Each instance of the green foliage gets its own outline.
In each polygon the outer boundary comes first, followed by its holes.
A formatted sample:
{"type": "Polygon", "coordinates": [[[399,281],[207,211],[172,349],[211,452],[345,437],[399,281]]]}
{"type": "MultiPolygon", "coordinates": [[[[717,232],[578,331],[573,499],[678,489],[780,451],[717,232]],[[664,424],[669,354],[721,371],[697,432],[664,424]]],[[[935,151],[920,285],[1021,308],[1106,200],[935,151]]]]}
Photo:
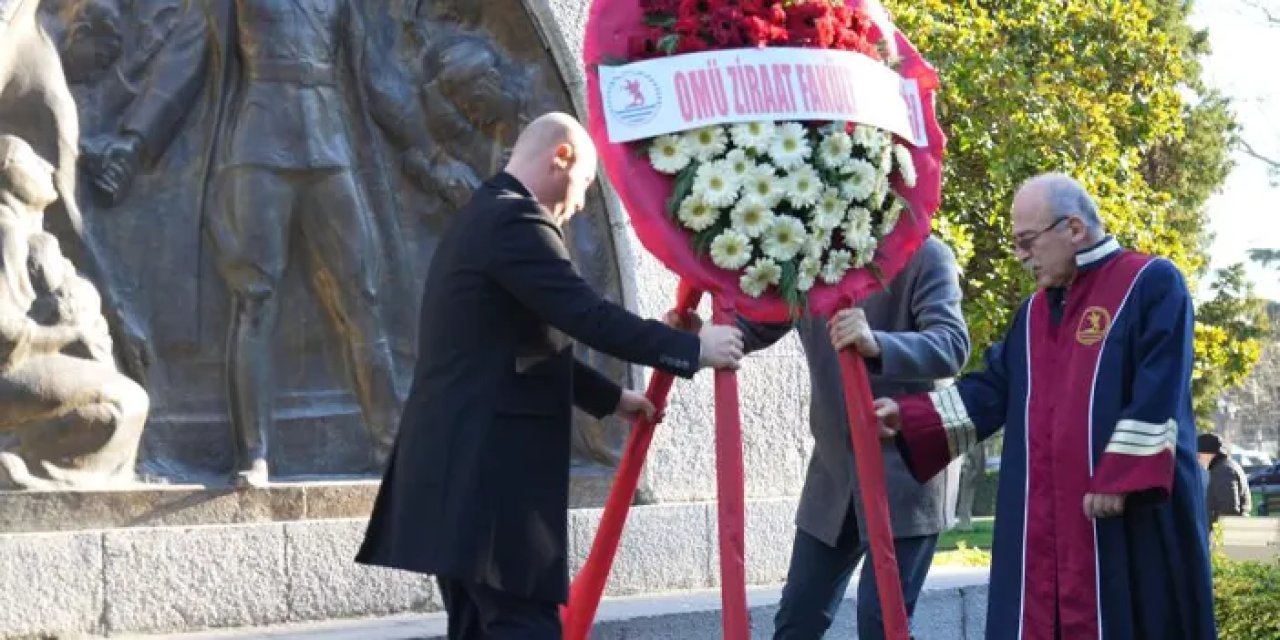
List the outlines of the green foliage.
{"type": "MultiPolygon", "coordinates": [[[[944,179],[944,201],[935,223],[936,233],[951,245],[965,267],[966,314],[975,347],[973,367],[985,348],[1002,335],[1019,304],[1035,285],[1013,257],[1009,241],[1008,212],[1015,189],[1024,180],[1042,171],[1061,171],[1077,177],[1097,199],[1109,230],[1130,248],[1168,257],[1185,272],[1193,288],[1206,267],[1205,205],[1231,168],[1229,151],[1236,129],[1227,101],[1201,83],[1199,58],[1207,52],[1206,35],[1188,26],[1189,3],[1164,0],[1011,0],[999,3],[949,0],[889,0],[887,4],[896,22],[941,73],[943,85],[937,109],[949,139],[944,179]]],[[[1246,375],[1251,365],[1248,348],[1234,353],[1226,344],[1244,339],[1236,315],[1223,326],[1202,319],[1197,334],[1200,370],[1222,374],[1201,377],[1196,397],[1215,398],[1223,385],[1246,375]]]]}
{"type": "Polygon", "coordinates": [[[1210,430],[1214,427],[1211,419],[1220,390],[1237,386],[1246,379],[1253,366],[1261,357],[1263,341],[1271,333],[1266,302],[1254,296],[1242,264],[1237,264],[1219,271],[1212,287],[1214,297],[1200,306],[1197,313],[1196,342],[1196,360],[1193,375],[1193,396],[1201,430],[1210,430]]]}
{"type": "Polygon", "coordinates": [[[1280,249],[1266,248],[1261,249],[1251,249],[1249,252],[1249,258],[1264,267],[1271,267],[1280,266],[1280,249]]]}
{"type": "Polygon", "coordinates": [[[988,550],[992,547],[994,528],[994,518],[976,518],[971,521],[968,529],[958,526],[941,534],[937,544],[937,551],[946,551],[969,548],[988,550]]]}
{"type": "Polygon", "coordinates": [[[1214,604],[1219,636],[1223,640],[1251,640],[1280,638],[1280,560],[1269,563],[1235,561],[1226,557],[1220,550],[1221,530],[1215,527],[1212,556],[1214,579],[1214,604]]]}

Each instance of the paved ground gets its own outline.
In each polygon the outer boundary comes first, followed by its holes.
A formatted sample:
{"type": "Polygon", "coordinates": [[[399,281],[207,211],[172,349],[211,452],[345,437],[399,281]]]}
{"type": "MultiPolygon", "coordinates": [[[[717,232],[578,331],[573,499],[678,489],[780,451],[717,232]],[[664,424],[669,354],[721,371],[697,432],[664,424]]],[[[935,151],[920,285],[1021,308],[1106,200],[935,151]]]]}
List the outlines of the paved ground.
{"type": "MultiPolygon", "coordinates": [[[[697,591],[645,597],[608,599],[602,603],[595,638],[614,640],[638,640],[718,638],[719,591],[697,591]]],[[[264,628],[228,630],[185,634],[115,636],[112,640],[157,640],[163,638],[178,640],[430,640],[444,637],[446,620],[442,614],[421,615],[264,628]]],[[[951,603],[961,603],[963,590],[981,589],[988,577],[985,569],[939,567],[931,574],[917,614],[917,626],[923,624],[932,629],[947,629],[947,637],[927,635],[930,640],[959,640],[975,637],[969,627],[973,626],[977,605],[957,608],[951,603]]],[[[751,588],[748,597],[756,637],[766,637],[780,592],[780,586],[751,588]]],[[[853,628],[847,602],[835,628],[853,628]]],[[[980,603],[985,605],[985,590],[980,603]]],[[[855,593],[852,585],[848,597],[855,593]]]]}

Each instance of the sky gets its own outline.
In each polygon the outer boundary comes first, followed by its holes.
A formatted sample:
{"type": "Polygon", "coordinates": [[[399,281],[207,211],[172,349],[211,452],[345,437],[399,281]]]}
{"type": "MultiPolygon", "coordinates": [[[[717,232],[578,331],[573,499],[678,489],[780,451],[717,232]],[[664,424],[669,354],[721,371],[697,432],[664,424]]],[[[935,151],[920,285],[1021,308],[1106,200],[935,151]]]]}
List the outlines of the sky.
{"type": "MultiPolygon", "coordinates": [[[[1194,25],[1208,29],[1213,52],[1204,64],[1205,79],[1233,99],[1243,135],[1255,148],[1271,157],[1280,158],[1280,76],[1276,68],[1280,63],[1280,24],[1269,25],[1262,11],[1249,5],[1249,0],[1197,0],[1192,20],[1194,25]]],[[[1236,166],[1219,193],[1208,203],[1210,230],[1215,236],[1210,252],[1212,268],[1221,268],[1237,262],[1246,262],[1258,295],[1280,301],[1280,270],[1261,269],[1248,261],[1247,250],[1251,248],[1280,248],[1280,187],[1272,183],[1263,164],[1242,152],[1236,152],[1236,166]]],[[[1280,20],[1280,0],[1259,0],[1275,17],[1280,20]]],[[[1207,278],[1199,293],[1204,294],[1208,284],[1207,278]]]]}

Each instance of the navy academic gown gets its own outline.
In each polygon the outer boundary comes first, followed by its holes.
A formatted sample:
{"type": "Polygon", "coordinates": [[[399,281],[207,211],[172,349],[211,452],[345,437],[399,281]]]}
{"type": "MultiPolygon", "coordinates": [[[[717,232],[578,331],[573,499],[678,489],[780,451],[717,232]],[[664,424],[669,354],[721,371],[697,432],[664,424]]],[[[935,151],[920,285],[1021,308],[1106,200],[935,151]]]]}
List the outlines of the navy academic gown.
{"type": "Polygon", "coordinates": [[[949,389],[899,398],[904,425],[897,441],[917,480],[927,480],[967,449],[1004,427],[1004,445],[998,489],[987,630],[989,640],[1167,640],[1216,638],[1203,492],[1200,485],[1190,387],[1193,357],[1193,309],[1181,272],[1168,261],[1121,249],[1113,238],[1077,256],[1080,272],[1069,288],[1037,291],[1022,307],[1005,338],[987,351],[984,370],[964,377],[949,389]],[[1124,516],[1091,520],[1083,514],[1085,493],[1128,494],[1124,516]]]}

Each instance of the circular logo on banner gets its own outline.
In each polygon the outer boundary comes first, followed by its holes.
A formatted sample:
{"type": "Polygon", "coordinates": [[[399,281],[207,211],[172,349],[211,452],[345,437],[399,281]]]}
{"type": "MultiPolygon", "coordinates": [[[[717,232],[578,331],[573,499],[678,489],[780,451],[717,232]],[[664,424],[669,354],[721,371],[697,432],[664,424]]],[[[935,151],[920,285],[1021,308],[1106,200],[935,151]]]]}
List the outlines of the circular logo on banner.
{"type": "Polygon", "coordinates": [[[1111,321],[1110,313],[1104,308],[1095,306],[1087,309],[1081,318],[1076,337],[1079,343],[1086,346],[1091,346],[1103,341],[1110,327],[1111,321]]]}
{"type": "Polygon", "coordinates": [[[646,124],[655,118],[661,106],[661,97],[658,84],[648,74],[637,71],[631,71],[618,76],[611,82],[607,92],[607,107],[617,119],[629,125],[636,126],[646,124]]]}

